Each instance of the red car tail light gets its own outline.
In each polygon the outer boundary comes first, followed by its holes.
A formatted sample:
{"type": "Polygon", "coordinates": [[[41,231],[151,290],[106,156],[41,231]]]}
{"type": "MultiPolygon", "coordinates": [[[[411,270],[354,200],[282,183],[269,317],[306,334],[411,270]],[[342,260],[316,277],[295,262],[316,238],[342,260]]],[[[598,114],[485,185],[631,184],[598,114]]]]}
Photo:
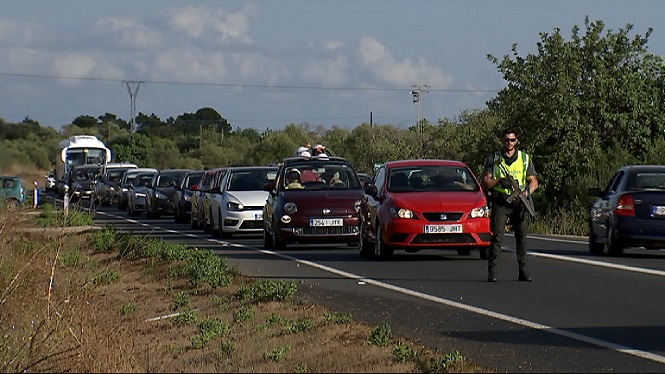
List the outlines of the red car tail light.
{"type": "Polygon", "coordinates": [[[618,202],[617,207],[614,211],[615,215],[620,216],[635,216],[635,208],[634,199],[631,194],[627,194],[620,197],[618,202]]]}

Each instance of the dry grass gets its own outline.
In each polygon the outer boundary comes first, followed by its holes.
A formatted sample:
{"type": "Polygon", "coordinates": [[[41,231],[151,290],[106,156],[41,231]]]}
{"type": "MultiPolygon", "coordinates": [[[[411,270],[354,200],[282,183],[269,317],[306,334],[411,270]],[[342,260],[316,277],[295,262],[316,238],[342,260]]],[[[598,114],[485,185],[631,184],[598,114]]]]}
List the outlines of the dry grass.
{"type": "Polygon", "coordinates": [[[238,291],[255,282],[236,273],[230,285],[216,288],[191,285],[187,278],[176,276],[174,263],[150,258],[130,260],[120,258],[117,252],[94,251],[88,234],[68,234],[61,230],[39,230],[27,232],[21,228],[36,226],[32,217],[24,214],[0,212],[0,371],[5,372],[370,372],[493,372],[467,361],[442,361],[442,355],[394,337],[386,347],[370,344],[368,338],[376,328],[342,318],[317,305],[294,299],[278,302],[247,303],[237,297],[238,291]],[[400,363],[394,350],[398,342],[404,350],[420,353],[400,363]],[[210,340],[201,340],[203,321],[219,330],[210,340]],[[437,358],[447,366],[433,366],[437,358]]]}

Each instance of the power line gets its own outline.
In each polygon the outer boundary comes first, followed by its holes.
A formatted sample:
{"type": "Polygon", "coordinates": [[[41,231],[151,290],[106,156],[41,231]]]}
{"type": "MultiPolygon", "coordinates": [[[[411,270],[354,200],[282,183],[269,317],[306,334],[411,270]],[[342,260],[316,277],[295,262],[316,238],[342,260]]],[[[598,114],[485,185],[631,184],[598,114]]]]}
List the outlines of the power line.
{"type": "MultiPolygon", "coordinates": [[[[280,85],[245,84],[237,83],[221,83],[197,82],[142,80],[139,82],[155,84],[188,85],[222,87],[257,88],[284,89],[313,90],[329,90],[352,91],[403,91],[405,87],[343,87],[321,86],[280,85]]],[[[6,73],[0,73],[0,76],[51,79],[114,82],[119,82],[124,83],[128,80],[119,79],[88,77],[54,76],[50,75],[28,74],[6,73]]],[[[501,89],[457,89],[435,88],[430,87],[427,91],[434,92],[471,93],[496,93],[501,89]]]]}

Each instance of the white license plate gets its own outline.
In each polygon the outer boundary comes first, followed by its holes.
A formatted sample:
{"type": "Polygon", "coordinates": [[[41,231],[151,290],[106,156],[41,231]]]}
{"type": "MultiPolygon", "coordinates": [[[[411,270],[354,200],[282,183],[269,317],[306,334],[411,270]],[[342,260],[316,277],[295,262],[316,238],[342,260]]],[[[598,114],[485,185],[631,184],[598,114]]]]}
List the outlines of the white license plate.
{"type": "Polygon", "coordinates": [[[310,226],[343,226],[343,219],[339,218],[340,219],[310,219],[310,226]]]}
{"type": "Polygon", "coordinates": [[[425,233],[462,233],[463,229],[461,224],[456,224],[454,225],[426,225],[424,229],[425,233]]]}
{"type": "Polygon", "coordinates": [[[665,216],[665,206],[653,206],[652,210],[654,216],[665,216]]]}
{"type": "Polygon", "coordinates": [[[258,213],[254,215],[254,219],[257,220],[262,220],[263,218],[262,213],[258,213]]]}

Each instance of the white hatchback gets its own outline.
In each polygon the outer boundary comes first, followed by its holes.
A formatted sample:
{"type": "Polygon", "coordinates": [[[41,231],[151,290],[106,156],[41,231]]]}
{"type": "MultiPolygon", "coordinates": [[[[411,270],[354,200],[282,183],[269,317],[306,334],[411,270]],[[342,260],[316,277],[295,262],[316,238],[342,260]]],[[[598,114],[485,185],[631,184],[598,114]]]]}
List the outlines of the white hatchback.
{"type": "Polygon", "coordinates": [[[269,193],[263,189],[264,184],[274,181],[278,168],[271,166],[246,166],[242,167],[230,167],[217,188],[211,191],[213,195],[211,202],[211,232],[213,237],[227,238],[236,233],[246,233],[261,234],[263,230],[263,220],[262,211],[269,193]]]}

